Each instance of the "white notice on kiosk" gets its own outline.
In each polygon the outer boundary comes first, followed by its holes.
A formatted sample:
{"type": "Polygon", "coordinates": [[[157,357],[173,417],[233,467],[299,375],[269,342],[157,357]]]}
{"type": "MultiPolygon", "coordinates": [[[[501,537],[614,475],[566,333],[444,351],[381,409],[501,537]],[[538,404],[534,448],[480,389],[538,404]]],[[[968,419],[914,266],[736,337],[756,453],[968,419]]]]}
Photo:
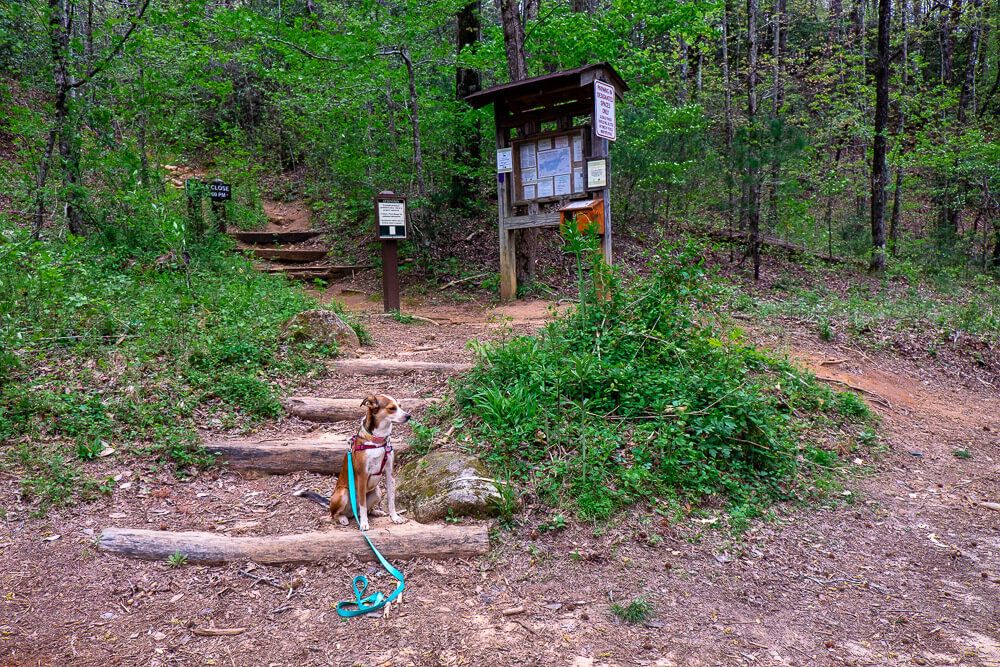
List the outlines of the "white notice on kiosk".
{"type": "Polygon", "coordinates": [[[594,101],[595,105],[594,116],[596,135],[612,141],[616,140],[615,95],[615,89],[612,85],[599,81],[594,81],[594,101]]]}

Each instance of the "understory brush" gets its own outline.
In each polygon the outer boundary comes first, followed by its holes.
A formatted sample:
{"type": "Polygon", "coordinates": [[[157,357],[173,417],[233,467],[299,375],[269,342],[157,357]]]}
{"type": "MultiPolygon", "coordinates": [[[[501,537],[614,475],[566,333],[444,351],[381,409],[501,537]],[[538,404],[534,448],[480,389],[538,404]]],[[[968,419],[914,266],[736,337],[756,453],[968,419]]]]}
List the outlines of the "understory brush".
{"type": "Polygon", "coordinates": [[[816,498],[837,490],[838,453],[852,450],[872,415],[855,394],[837,394],[785,361],[741,343],[739,331],[725,332],[710,312],[717,285],[706,272],[699,247],[665,247],[651,258],[649,276],[622,281],[600,262],[592,240],[574,233],[568,243],[578,259],[581,304],[536,334],[477,346],[478,362],[456,391],[456,405],[481,456],[500,476],[521,481],[549,504],[569,508],[581,519],[603,519],[630,503],[649,502],[656,511],[674,514],[715,497],[728,504],[738,529],[773,501],[816,498]]]}
{"type": "Polygon", "coordinates": [[[323,372],[323,358],[336,354],[336,349],[304,343],[295,345],[281,337],[282,326],[292,315],[317,305],[304,291],[281,278],[256,272],[248,259],[230,252],[231,242],[218,236],[186,243],[174,252],[155,244],[121,243],[105,234],[35,242],[23,231],[7,229],[0,244],[0,443],[0,467],[13,470],[22,481],[22,493],[36,501],[36,510],[87,498],[109,487],[88,477],[88,462],[119,452],[145,455],[172,466],[181,476],[212,460],[198,444],[195,424],[232,427],[279,414],[278,385],[284,380],[323,372]]]}
{"type": "Polygon", "coordinates": [[[775,284],[779,295],[756,299],[745,293],[730,293],[730,299],[735,310],[751,313],[763,318],[787,316],[813,324],[821,340],[847,339],[867,349],[895,348],[904,352],[921,352],[933,357],[943,348],[952,348],[978,365],[1000,371],[1000,360],[994,352],[1000,344],[1000,287],[995,279],[983,273],[970,278],[950,271],[928,276],[906,267],[895,269],[880,281],[862,280],[845,288],[836,288],[836,280],[828,280],[826,269],[817,269],[813,276],[790,285],[775,284]]]}

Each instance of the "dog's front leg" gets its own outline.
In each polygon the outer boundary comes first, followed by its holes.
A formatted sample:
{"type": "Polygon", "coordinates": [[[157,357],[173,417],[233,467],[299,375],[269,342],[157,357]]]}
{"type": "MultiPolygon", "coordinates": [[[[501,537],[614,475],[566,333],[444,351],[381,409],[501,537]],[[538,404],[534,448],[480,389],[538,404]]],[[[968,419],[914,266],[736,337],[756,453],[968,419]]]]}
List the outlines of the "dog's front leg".
{"type": "Polygon", "coordinates": [[[406,519],[399,515],[396,510],[395,503],[395,483],[393,467],[394,465],[394,452],[387,453],[386,472],[386,489],[388,512],[393,523],[400,524],[404,523],[406,519]]]}
{"type": "Polygon", "coordinates": [[[360,475],[356,474],[355,480],[356,484],[355,489],[358,506],[358,514],[357,518],[361,532],[369,530],[369,522],[367,508],[367,487],[368,483],[367,474],[360,475]]]}

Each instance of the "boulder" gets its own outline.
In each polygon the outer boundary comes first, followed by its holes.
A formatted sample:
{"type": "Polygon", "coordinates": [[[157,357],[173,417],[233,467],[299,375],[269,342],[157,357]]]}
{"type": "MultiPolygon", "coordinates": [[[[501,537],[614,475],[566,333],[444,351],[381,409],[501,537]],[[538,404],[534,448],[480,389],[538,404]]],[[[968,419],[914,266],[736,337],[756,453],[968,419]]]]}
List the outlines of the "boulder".
{"type": "Polygon", "coordinates": [[[282,336],[298,342],[309,341],[322,345],[336,345],[342,353],[350,353],[355,351],[361,346],[357,333],[334,311],[318,309],[300,312],[288,321],[285,325],[282,336]]]}
{"type": "Polygon", "coordinates": [[[496,485],[489,476],[483,464],[475,457],[455,451],[435,450],[418,459],[408,462],[396,471],[397,485],[397,500],[413,519],[422,523],[443,519],[448,516],[466,516],[480,518],[497,516],[500,496],[496,485]]]}

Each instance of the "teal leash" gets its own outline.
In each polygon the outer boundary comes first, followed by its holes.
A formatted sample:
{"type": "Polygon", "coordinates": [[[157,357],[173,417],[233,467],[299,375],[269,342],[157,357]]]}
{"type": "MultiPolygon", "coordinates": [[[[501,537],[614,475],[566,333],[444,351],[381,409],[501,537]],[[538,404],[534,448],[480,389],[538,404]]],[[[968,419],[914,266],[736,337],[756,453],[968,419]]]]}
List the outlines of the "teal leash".
{"type": "MultiPolygon", "coordinates": [[[[368,578],[364,575],[358,575],[353,578],[352,585],[355,595],[355,601],[340,601],[336,606],[336,611],[341,618],[352,618],[376,611],[393,601],[402,593],[405,587],[404,576],[401,572],[390,564],[370,540],[363,530],[362,535],[382,566],[387,571],[399,582],[395,590],[387,597],[380,592],[365,596],[369,583],[368,578]]],[[[348,479],[351,505],[355,519],[359,521],[358,509],[352,460],[350,449],[345,456],[347,456],[348,479]]]]}

